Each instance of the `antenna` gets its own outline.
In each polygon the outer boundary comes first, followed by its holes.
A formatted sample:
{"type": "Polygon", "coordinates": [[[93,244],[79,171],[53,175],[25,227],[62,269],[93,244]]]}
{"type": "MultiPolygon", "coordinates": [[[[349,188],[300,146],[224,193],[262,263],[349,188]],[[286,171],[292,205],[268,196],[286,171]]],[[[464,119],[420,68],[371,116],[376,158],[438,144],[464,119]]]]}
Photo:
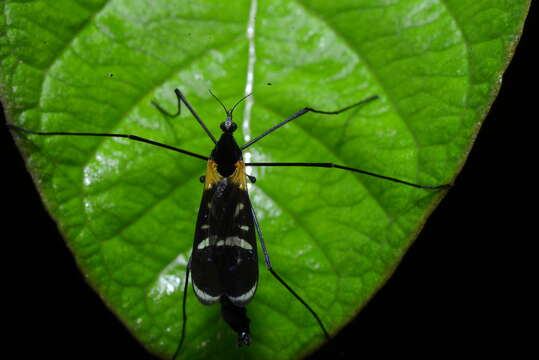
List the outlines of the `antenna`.
{"type": "Polygon", "coordinates": [[[246,95],[234,104],[234,105],[229,111],[224,104],[211,90],[212,89],[208,89],[209,93],[216,99],[223,108],[227,114],[227,115],[231,115],[235,109],[240,103],[253,94],[252,92],[246,95]]]}
{"type": "Polygon", "coordinates": [[[236,103],[232,108],[230,111],[230,115],[238,105],[247,98],[253,94],[252,92],[248,94],[242,98],[237,102],[236,103]]]}
{"type": "Polygon", "coordinates": [[[228,115],[229,112],[226,107],[223,103],[211,90],[212,89],[208,89],[209,93],[216,99],[223,108],[224,109],[226,114],[228,115]]]}

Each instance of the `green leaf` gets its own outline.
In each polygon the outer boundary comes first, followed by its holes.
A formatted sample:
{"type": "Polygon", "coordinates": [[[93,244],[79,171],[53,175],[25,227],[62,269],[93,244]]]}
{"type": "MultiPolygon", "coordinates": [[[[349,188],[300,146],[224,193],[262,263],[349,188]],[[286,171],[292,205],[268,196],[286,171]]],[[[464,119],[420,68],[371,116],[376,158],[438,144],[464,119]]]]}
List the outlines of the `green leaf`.
{"type": "MultiPolygon", "coordinates": [[[[247,161],[299,161],[332,162],[431,186],[453,181],[464,161],[484,117],[500,85],[500,79],[518,39],[530,1],[479,0],[462,5],[458,0],[268,1],[230,1],[220,5],[210,1],[169,1],[87,0],[9,1],[0,2],[0,92],[8,121],[38,131],[107,132],[131,133],[208,156],[212,143],[187,111],[170,121],[149,104],[154,99],[172,112],[176,106],[173,88],[180,88],[215,135],[225,114],[208,92],[209,88],[230,106],[252,88],[254,95],[234,113],[240,128],[236,138],[242,143],[306,106],[332,111],[377,93],[381,99],[338,116],[304,115],[248,149],[247,161]]],[[[198,179],[205,169],[204,161],[125,139],[50,137],[14,134],[44,200],[89,282],[144,346],[157,355],[169,358],[177,346],[181,324],[181,302],[185,268],[192,244],[195,220],[202,190],[198,179]]],[[[250,168],[259,181],[250,189],[275,269],[316,310],[332,334],[349,321],[388,278],[444,192],[417,189],[337,169],[295,168],[250,168]]],[[[253,345],[237,350],[233,331],[220,319],[219,306],[203,307],[190,293],[187,308],[189,318],[182,358],[290,359],[302,356],[324,342],[320,329],[305,308],[262,268],[259,290],[247,309],[252,322],[253,345]]]]}

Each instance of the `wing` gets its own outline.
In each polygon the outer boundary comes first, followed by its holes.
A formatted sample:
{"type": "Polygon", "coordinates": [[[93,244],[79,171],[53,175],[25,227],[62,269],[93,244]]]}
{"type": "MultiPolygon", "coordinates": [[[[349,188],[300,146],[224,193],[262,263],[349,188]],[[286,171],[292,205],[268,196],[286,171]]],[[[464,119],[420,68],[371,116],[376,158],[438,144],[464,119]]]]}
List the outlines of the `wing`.
{"type": "Polygon", "coordinates": [[[191,258],[191,269],[193,289],[195,294],[201,303],[205,305],[210,305],[218,301],[222,294],[221,278],[219,271],[217,260],[217,254],[214,246],[217,240],[217,226],[210,226],[210,209],[212,206],[212,199],[215,193],[216,188],[204,189],[196,225],[194,243],[191,258]]]}
{"type": "Polygon", "coordinates": [[[224,224],[228,226],[223,226],[220,233],[220,239],[216,245],[221,245],[220,241],[224,241],[223,246],[224,254],[221,267],[223,292],[235,306],[244,306],[251,300],[255,293],[258,282],[258,266],[256,236],[251,210],[251,205],[247,191],[239,188],[236,184],[231,184],[227,212],[226,216],[230,220],[224,224]]]}
{"type": "Polygon", "coordinates": [[[223,178],[214,173],[214,165],[210,159],[206,179],[206,183],[198,216],[192,255],[191,267],[194,292],[201,303],[210,305],[218,301],[222,295],[226,295],[235,306],[245,306],[252,298],[256,290],[258,281],[258,264],[256,242],[256,235],[251,210],[251,205],[247,191],[244,168],[242,163],[232,177],[223,178]]]}

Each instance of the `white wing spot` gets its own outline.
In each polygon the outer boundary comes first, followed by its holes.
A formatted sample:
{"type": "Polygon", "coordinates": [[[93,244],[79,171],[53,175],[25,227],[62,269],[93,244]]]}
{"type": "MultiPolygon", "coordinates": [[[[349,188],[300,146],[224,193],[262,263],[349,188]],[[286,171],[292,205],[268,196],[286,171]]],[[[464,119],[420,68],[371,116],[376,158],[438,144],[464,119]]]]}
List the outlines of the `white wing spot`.
{"type": "Polygon", "coordinates": [[[204,230],[209,229],[209,225],[207,224],[205,224],[201,226],[201,229],[204,230]]]}
{"type": "Polygon", "coordinates": [[[244,303],[250,299],[251,298],[252,298],[257,287],[257,283],[255,282],[254,286],[249,290],[245,293],[237,297],[228,296],[229,299],[234,303],[244,303]]]}
{"type": "Polygon", "coordinates": [[[197,247],[198,250],[202,250],[207,247],[210,246],[210,239],[208,238],[206,238],[199,243],[197,247]]]}
{"type": "Polygon", "coordinates": [[[212,296],[206,293],[197,287],[195,283],[193,281],[193,288],[197,296],[198,297],[203,300],[209,303],[212,303],[217,301],[218,299],[219,301],[220,296],[212,296]]]}
{"type": "Polygon", "coordinates": [[[235,209],[234,217],[237,217],[240,211],[244,208],[244,204],[242,203],[238,203],[235,209]]]}
{"type": "Polygon", "coordinates": [[[237,246],[243,249],[248,250],[253,250],[253,247],[246,241],[236,236],[231,236],[226,238],[225,243],[226,246],[237,246]]]}
{"type": "Polygon", "coordinates": [[[240,228],[240,229],[244,231],[248,231],[249,230],[249,226],[245,225],[241,225],[240,228]]]}

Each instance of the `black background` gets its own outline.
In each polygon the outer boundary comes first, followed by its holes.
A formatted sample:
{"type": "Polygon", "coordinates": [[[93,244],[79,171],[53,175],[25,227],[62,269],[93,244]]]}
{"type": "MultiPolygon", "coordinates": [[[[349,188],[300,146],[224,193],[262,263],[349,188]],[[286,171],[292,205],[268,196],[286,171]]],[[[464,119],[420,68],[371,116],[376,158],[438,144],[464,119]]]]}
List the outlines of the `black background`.
{"type": "MultiPolygon", "coordinates": [[[[452,189],[431,217],[393,276],[354,321],[310,359],[344,359],[362,356],[426,356],[436,358],[446,355],[507,355],[514,357],[527,345],[523,323],[531,322],[522,311],[527,287],[520,279],[526,272],[524,259],[530,243],[538,237],[525,233],[534,224],[525,217],[537,212],[524,206],[533,203],[531,192],[535,183],[533,169],[536,165],[532,125],[537,124],[537,77],[535,71],[538,61],[534,52],[537,42],[537,11],[533,5],[523,35],[512,62],[504,76],[502,88],[481,130],[467,162],[452,189]]],[[[26,358],[41,355],[82,359],[109,358],[153,359],[133,338],[84,281],[54,224],[45,211],[32,182],[7,130],[0,128],[3,183],[2,200],[4,212],[2,223],[3,328],[8,332],[3,337],[3,352],[15,352],[26,358]]]]}

